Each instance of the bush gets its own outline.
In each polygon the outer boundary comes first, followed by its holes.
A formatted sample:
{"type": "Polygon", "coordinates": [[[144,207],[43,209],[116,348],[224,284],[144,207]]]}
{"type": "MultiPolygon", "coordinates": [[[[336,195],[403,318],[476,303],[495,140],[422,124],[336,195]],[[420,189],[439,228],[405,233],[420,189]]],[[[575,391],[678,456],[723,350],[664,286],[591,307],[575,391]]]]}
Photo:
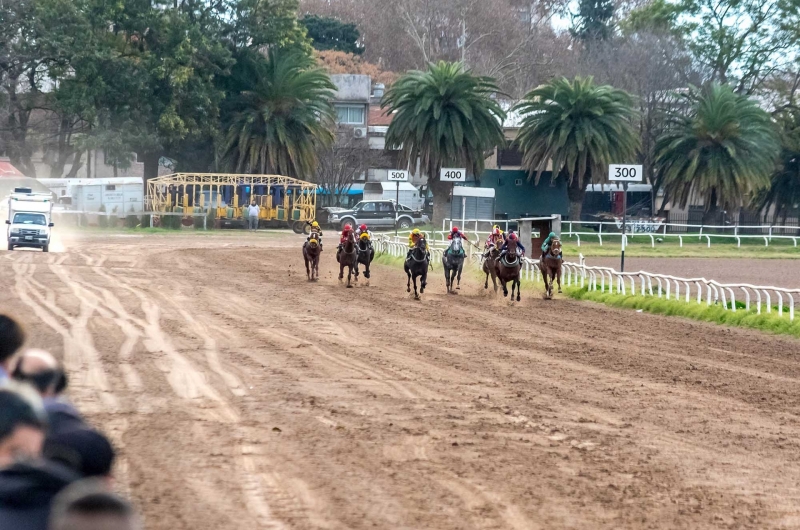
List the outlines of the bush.
{"type": "Polygon", "coordinates": [[[105,205],[101,205],[99,210],[98,221],[98,226],[101,228],[108,228],[109,219],[106,213],[105,205]]]}
{"type": "Polygon", "coordinates": [[[143,228],[150,228],[151,224],[151,216],[150,214],[146,214],[141,216],[141,220],[140,227],[143,228]]]}
{"type": "Polygon", "coordinates": [[[139,224],[139,217],[133,213],[133,207],[131,207],[130,212],[125,219],[125,226],[128,228],[136,228],[139,224]]]}

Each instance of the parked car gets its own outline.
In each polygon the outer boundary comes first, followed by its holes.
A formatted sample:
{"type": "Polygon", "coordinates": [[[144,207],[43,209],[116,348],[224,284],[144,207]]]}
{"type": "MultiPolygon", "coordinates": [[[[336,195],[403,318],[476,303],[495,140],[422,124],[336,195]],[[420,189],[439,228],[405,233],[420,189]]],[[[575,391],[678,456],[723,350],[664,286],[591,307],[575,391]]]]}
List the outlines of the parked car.
{"type": "Polygon", "coordinates": [[[421,225],[429,223],[429,218],[420,211],[412,209],[401,204],[396,207],[394,201],[386,200],[378,200],[374,201],[360,201],[353,209],[331,213],[328,218],[328,224],[338,228],[343,228],[347,223],[355,227],[361,224],[365,224],[372,228],[394,228],[396,224],[399,229],[409,229],[416,225],[421,225]]]}

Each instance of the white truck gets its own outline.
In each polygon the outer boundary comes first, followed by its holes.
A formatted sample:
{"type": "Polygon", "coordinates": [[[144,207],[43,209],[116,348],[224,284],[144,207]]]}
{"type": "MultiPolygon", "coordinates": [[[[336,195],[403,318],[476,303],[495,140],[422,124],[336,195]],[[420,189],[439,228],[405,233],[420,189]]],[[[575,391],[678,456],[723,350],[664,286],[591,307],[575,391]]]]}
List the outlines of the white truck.
{"type": "Polygon", "coordinates": [[[26,247],[41,248],[44,252],[48,252],[51,238],[53,198],[51,194],[35,193],[29,188],[15,188],[13,193],[8,196],[8,217],[5,222],[8,226],[7,234],[8,250],[12,250],[16,247],[26,247]]]}

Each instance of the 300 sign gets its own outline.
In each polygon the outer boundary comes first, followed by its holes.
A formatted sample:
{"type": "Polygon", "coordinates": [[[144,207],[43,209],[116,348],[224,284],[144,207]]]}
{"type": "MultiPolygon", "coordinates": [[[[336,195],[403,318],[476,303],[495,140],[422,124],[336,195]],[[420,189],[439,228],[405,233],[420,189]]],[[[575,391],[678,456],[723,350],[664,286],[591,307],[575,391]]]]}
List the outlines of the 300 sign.
{"type": "Polygon", "coordinates": [[[643,179],[643,171],[641,165],[609,164],[609,173],[608,180],[611,181],[634,182],[641,182],[643,179]]]}

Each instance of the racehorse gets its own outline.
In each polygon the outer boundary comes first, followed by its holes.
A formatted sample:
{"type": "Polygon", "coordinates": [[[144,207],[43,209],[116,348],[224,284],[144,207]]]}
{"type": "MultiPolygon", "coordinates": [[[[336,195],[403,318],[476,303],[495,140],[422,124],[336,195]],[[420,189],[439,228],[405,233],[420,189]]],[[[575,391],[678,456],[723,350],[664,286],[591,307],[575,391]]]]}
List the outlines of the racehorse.
{"type": "Polygon", "coordinates": [[[407,292],[411,292],[411,283],[413,279],[415,299],[419,299],[419,294],[423,294],[427,283],[427,275],[429,264],[426,247],[426,241],[424,236],[418,239],[412,248],[410,255],[404,263],[404,269],[408,277],[407,288],[407,292]],[[417,277],[420,277],[420,286],[419,293],[417,291],[417,277]]]}
{"type": "Polygon", "coordinates": [[[460,280],[464,262],[465,254],[461,237],[454,237],[444,253],[443,260],[443,267],[446,281],[446,285],[448,294],[456,294],[453,288],[453,284],[457,279],[457,284],[456,289],[460,289],[460,280]]]}
{"type": "Polygon", "coordinates": [[[365,266],[364,276],[368,281],[370,278],[370,264],[374,257],[374,249],[367,233],[363,233],[360,237],[357,246],[357,250],[358,256],[355,268],[355,281],[358,282],[359,273],[358,266],[359,262],[365,266]]]}
{"type": "Polygon", "coordinates": [[[545,299],[552,299],[553,280],[557,281],[558,287],[558,293],[562,293],[561,281],[562,269],[562,245],[559,238],[553,238],[551,242],[547,253],[542,255],[540,259],[540,267],[546,290],[545,299]]]}
{"type": "Polygon", "coordinates": [[[484,260],[482,268],[484,273],[486,274],[485,285],[485,289],[488,289],[488,280],[491,275],[495,293],[498,291],[497,278],[497,272],[496,267],[497,259],[500,255],[500,250],[494,242],[489,243],[488,252],[484,260]]]}
{"type": "Polygon", "coordinates": [[[307,277],[309,281],[317,281],[319,277],[319,273],[318,269],[321,250],[317,232],[312,232],[310,239],[303,244],[303,255],[307,272],[307,277]]]}
{"type": "Polygon", "coordinates": [[[516,301],[520,301],[520,282],[521,260],[517,253],[517,244],[515,239],[509,239],[506,244],[507,246],[507,253],[495,261],[495,267],[496,274],[501,283],[504,295],[504,297],[508,296],[507,282],[512,282],[512,294],[511,299],[514,300],[514,293],[516,289],[516,301]]]}
{"type": "Polygon", "coordinates": [[[357,267],[358,255],[358,250],[355,235],[351,230],[348,235],[342,250],[337,256],[340,267],[339,280],[342,281],[344,276],[344,268],[348,266],[347,288],[352,288],[351,282],[351,278],[357,267]]]}

